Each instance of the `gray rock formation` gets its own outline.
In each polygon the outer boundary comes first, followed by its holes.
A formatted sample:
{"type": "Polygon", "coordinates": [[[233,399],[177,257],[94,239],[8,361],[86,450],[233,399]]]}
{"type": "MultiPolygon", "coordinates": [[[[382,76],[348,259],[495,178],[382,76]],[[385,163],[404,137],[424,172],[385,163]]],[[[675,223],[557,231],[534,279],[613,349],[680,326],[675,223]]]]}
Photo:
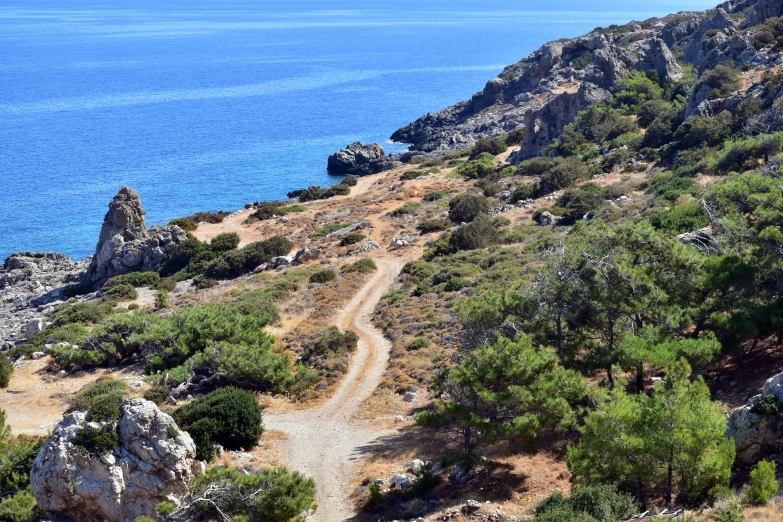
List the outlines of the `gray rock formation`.
{"type": "Polygon", "coordinates": [[[155,507],[164,500],[176,503],[187,495],[195,453],[195,445],[187,432],[179,432],[172,418],[158,409],[153,402],[134,398],[121,407],[122,416],[118,426],[120,443],[112,452],[100,456],[88,455],[73,447],[74,436],[87,426],[84,412],[72,413],[63,419],[41,450],[33,466],[31,477],[32,492],[42,510],[52,516],[65,516],[74,522],[133,522],[137,516],[154,516],[155,507]]]}
{"type": "Polygon", "coordinates": [[[342,175],[344,174],[360,176],[372,174],[391,169],[401,165],[401,162],[390,156],[386,156],[384,150],[380,144],[376,143],[363,145],[360,141],[347,146],[346,148],[336,152],[328,157],[328,164],[327,169],[330,173],[342,175]]]}
{"type": "Polygon", "coordinates": [[[755,413],[751,411],[754,405],[763,398],[773,396],[778,404],[783,404],[783,372],[767,380],[763,386],[762,393],[751,398],[746,405],[735,409],[728,416],[727,436],[733,437],[737,448],[736,464],[751,465],[768,456],[783,454],[783,432],[780,428],[783,423],[783,413],[755,413]]]}
{"type": "Polygon", "coordinates": [[[146,271],[158,269],[165,259],[167,250],[187,239],[185,232],[177,226],[158,227],[154,226],[147,230],[144,219],[146,214],[136,191],[128,187],[122,187],[109,205],[109,210],[105,216],[96,250],[84,280],[85,285],[94,289],[100,288],[110,277],[135,271],[146,271]]]}
{"type": "MultiPolygon", "coordinates": [[[[594,31],[582,37],[548,43],[520,62],[509,66],[469,100],[458,103],[437,113],[430,113],[395,132],[391,140],[410,144],[412,152],[400,159],[407,161],[415,153],[439,156],[471,146],[480,139],[497,137],[523,126],[527,133],[519,151],[512,156],[511,161],[519,161],[535,155],[552,142],[580,111],[590,105],[604,100],[621,88],[621,80],[632,71],[655,71],[660,79],[675,82],[682,78],[683,72],[675,56],[682,56],[700,73],[730,60],[741,66],[767,65],[778,59],[778,51],[758,50],[753,32],[747,30],[738,14],[750,15],[749,25],[753,25],[783,13],[783,0],[748,0],[741,2],[725,2],[715,9],[702,12],[679,13],[668,17],[594,31]]],[[[729,103],[710,99],[707,107],[699,107],[706,102],[712,88],[696,89],[689,101],[686,117],[694,115],[697,111],[732,110],[741,99],[729,103]]]]}
{"type": "Polygon", "coordinates": [[[41,318],[48,310],[67,299],[63,294],[63,287],[81,281],[90,260],[76,262],[63,254],[22,252],[10,255],[0,267],[0,345],[18,340],[25,337],[27,327],[33,319],[41,318]]]}

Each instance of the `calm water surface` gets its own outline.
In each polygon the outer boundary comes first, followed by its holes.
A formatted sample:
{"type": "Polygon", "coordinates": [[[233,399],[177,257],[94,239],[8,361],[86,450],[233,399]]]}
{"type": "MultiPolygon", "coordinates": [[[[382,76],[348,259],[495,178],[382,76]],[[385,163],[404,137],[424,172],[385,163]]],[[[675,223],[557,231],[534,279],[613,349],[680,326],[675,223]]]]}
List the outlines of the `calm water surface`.
{"type": "Polygon", "coordinates": [[[716,1],[661,1],[615,0],[591,2],[567,0],[487,1],[444,0],[362,1],[337,0],[192,2],[115,1],[102,3],[77,1],[57,2],[0,2],[0,260],[18,250],[60,251],[77,258],[91,255],[108,201],[122,184],[139,190],[151,223],[159,223],[200,210],[234,210],[248,201],[278,199],[294,188],[337,181],[325,172],[326,156],[353,141],[383,142],[389,151],[401,149],[386,141],[393,131],[422,115],[471,96],[506,65],[518,61],[548,40],[581,35],[595,27],[642,19],[684,9],[705,9],[716,1]]]}

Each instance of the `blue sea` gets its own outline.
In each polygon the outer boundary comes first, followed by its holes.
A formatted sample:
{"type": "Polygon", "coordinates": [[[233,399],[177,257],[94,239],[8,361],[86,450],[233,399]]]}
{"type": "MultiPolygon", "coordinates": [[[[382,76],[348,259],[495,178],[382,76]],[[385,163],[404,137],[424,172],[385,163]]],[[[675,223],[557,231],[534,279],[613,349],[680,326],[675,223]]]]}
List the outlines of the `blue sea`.
{"type": "Polygon", "coordinates": [[[520,60],[546,41],[580,35],[596,27],[713,6],[717,0],[606,0],[599,2],[564,0],[388,0],[124,1],[0,1],[0,261],[16,250],[59,251],[80,259],[92,253],[109,200],[123,184],[139,190],[149,223],[160,223],[201,210],[236,210],[249,201],[279,199],[292,189],[338,181],[325,171],[327,155],[354,141],[381,142],[390,152],[404,150],[404,145],[388,143],[390,133],[422,115],[470,97],[507,65],[520,60]]]}

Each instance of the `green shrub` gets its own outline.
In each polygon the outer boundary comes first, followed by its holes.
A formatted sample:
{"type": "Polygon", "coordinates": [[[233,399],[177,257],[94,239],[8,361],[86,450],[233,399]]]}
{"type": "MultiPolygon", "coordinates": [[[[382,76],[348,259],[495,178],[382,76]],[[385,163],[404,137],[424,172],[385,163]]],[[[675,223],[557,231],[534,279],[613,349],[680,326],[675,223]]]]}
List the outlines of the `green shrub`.
{"type": "Polygon", "coordinates": [[[327,224],[313,232],[313,237],[324,237],[337,231],[352,225],[352,223],[334,223],[330,224],[327,224]]]}
{"type": "Polygon", "coordinates": [[[591,53],[586,51],[577,57],[571,60],[570,64],[573,69],[578,70],[582,70],[593,63],[593,57],[591,53]]]}
{"type": "Polygon", "coordinates": [[[86,389],[79,393],[70,400],[66,413],[70,413],[76,411],[83,411],[87,412],[95,406],[105,404],[111,400],[123,399],[128,388],[128,386],[125,382],[109,378],[109,379],[99,380],[86,389]]]}
{"type": "Polygon", "coordinates": [[[714,522],[745,522],[745,518],[741,508],[735,507],[723,512],[715,514],[713,518],[714,522]]]}
{"type": "Polygon", "coordinates": [[[349,175],[345,177],[340,181],[340,185],[344,185],[349,187],[356,186],[358,182],[358,178],[354,176],[349,175]]]}
{"type": "Polygon", "coordinates": [[[362,273],[366,273],[371,272],[377,270],[377,266],[374,260],[369,258],[363,258],[349,265],[346,265],[342,270],[347,273],[355,272],[362,273]]]}
{"type": "Polygon", "coordinates": [[[493,155],[487,153],[483,153],[474,159],[467,162],[459,167],[454,171],[456,175],[470,179],[478,179],[487,177],[497,172],[498,168],[493,155]]]}
{"type": "Polygon", "coordinates": [[[161,385],[155,385],[149,389],[144,392],[143,397],[145,399],[153,402],[159,405],[163,403],[166,398],[169,394],[169,388],[165,386],[161,385]]]}
{"type": "Polygon", "coordinates": [[[326,269],[313,273],[309,278],[309,283],[326,283],[336,279],[337,275],[335,271],[331,269],[326,269]]]}
{"type": "MultiPolygon", "coordinates": [[[[261,291],[251,291],[242,295],[235,300],[232,306],[244,315],[251,315],[265,325],[271,324],[279,320],[279,314],[274,304],[275,296],[271,292],[261,291]]],[[[288,291],[284,292],[287,298],[288,291]]]]}
{"type": "Polygon", "coordinates": [[[161,278],[154,286],[155,289],[160,290],[164,290],[170,292],[174,290],[176,286],[176,280],[172,276],[167,278],[161,278]]]}
{"type": "Polygon", "coordinates": [[[36,519],[37,504],[29,488],[17,492],[0,500],[0,520],[4,522],[31,522],[36,519]]]}
{"type": "Polygon", "coordinates": [[[655,229],[663,230],[677,234],[694,231],[709,225],[709,219],[705,210],[699,202],[693,201],[670,209],[657,212],[650,217],[650,222],[655,229]]]}
{"type": "Polygon", "coordinates": [[[293,380],[290,361],[287,355],[272,350],[271,342],[274,340],[270,338],[268,343],[260,349],[256,346],[228,341],[223,341],[212,343],[203,351],[190,358],[184,366],[185,369],[198,368],[212,372],[224,374],[224,381],[245,389],[282,393],[291,385],[293,380]]]}
{"type": "Polygon", "coordinates": [[[749,499],[753,504],[760,505],[765,504],[778,492],[779,486],[776,477],[776,463],[769,461],[763,460],[758,463],[756,468],[751,472],[749,485],[747,489],[747,494],[749,499]]]}
{"type": "Polygon", "coordinates": [[[346,185],[342,184],[338,184],[332,186],[327,189],[324,194],[324,198],[327,199],[336,196],[342,196],[350,194],[350,187],[346,185]]]}
{"type": "Polygon", "coordinates": [[[103,292],[104,297],[108,299],[120,301],[133,300],[137,298],[138,294],[133,285],[126,283],[120,283],[103,292]]]}
{"type": "Polygon", "coordinates": [[[28,341],[24,346],[29,348],[31,353],[37,351],[43,351],[44,345],[49,344],[56,345],[60,343],[68,343],[74,345],[79,345],[88,337],[89,332],[82,324],[74,323],[58,326],[51,326],[28,341]]]}
{"type": "Polygon", "coordinates": [[[469,159],[473,160],[482,154],[487,153],[493,156],[496,156],[505,152],[507,148],[506,139],[505,137],[501,137],[497,138],[485,138],[480,140],[472,147],[469,159]]]}
{"type": "Polygon", "coordinates": [[[617,522],[628,519],[638,512],[638,507],[630,495],[615,492],[610,486],[587,486],[573,490],[571,496],[565,499],[560,492],[555,493],[536,506],[536,517],[532,520],[539,522],[617,522]]]}
{"type": "Polygon", "coordinates": [[[454,251],[467,250],[483,249],[498,243],[501,237],[500,233],[491,220],[487,217],[481,217],[469,223],[461,226],[454,230],[449,240],[449,244],[454,251]]]}
{"type": "Polygon", "coordinates": [[[159,515],[163,516],[167,516],[173,513],[177,509],[177,505],[171,502],[164,501],[160,503],[156,506],[156,511],[159,515]]]}
{"type": "Polygon", "coordinates": [[[10,360],[5,355],[0,355],[0,389],[4,389],[8,387],[10,383],[10,379],[14,371],[14,367],[10,360]]]}
{"type": "Polygon", "coordinates": [[[674,135],[675,139],[680,141],[681,148],[696,148],[704,146],[714,146],[719,144],[725,140],[729,135],[731,131],[730,126],[732,120],[732,116],[727,110],[713,117],[708,117],[694,116],[678,128],[674,135]]]}
{"type": "Polygon", "coordinates": [[[390,217],[400,217],[417,212],[421,209],[421,204],[412,202],[403,205],[403,206],[393,210],[389,214],[390,217]]]}
{"type": "Polygon", "coordinates": [[[315,508],[315,483],[297,472],[292,472],[283,467],[248,473],[232,468],[225,468],[216,466],[207,470],[205,474],[195,479],[193,485],[192,498],[206,497],[211,500],[226,499],[218,504],[224,506],[219,512],[214,507],[215,503],[205,502],[195,502],[188,507],[187,520],[208,520],[227,519],[227,515],[237,521],[289,522],[304,520],[309,512],[315,508]]]}
{"type": "Polygon", "coordinates": [[[87,453],[97,455],[109,453],[113,450],[113,448],[119,445],[119,436],[115,425],[111,423],[103,427],[99,427],[88,425],[86,426],[74,436],[73,443],[74,447],[81,449],[87,453]]]}
{"type": "Polygon", "coordinates": [[[599,208],[604,204],[605,198],[602,187],[592,183],[586,183],[576,187],[567,189],[557,201],[557,206],[564,209],[565,213],[561,215],[569,222],[574,222],[583,218],[586,214],[599,208]]]}
{"type": "Polygon", "coordinates": [[[11,439],[8,443],[7,449],[0,467],[0,486],[3,492],[7,493],[13,491],[25,490],[30,484],[30,472],[37,456],[46,441],[46,437],[39,437],[21,436],[11,439]]]}
{"type": "Polygon", "coordinates": [[[424,234],[443,231],[451,228],[452,224],[449,220],[436,218],[437,219],[426,219],[421,221],[417,224],[417,228],[420,232],[424,234]]]}
{"type": "Polygon", "coordinates": [[[422,348],[425,348],[431,345],[431,341],[425,337],[418,337],[413,339],[407,343],[406,347],[408,351],[413,351],[418,350],[422,348]]]}
{"type": "Polygon", "coordinates": [[[783,411],[783,404],[781,404],[775,395],[766,395],[755,401],[750,410],[753,413],[763,415],[771,415],[783,411]]]}
{"type": "Polygon", "coordinates": [[[210,243],[210,248],[216,252],[227,252],[237,248],[241,240],[237,232],[228,232],[226,233],[222,233],[213,238],[210,243]]]}
{"type": "Polygon", "coordinates": [[[211,288],[217,285],[217,280],[207,277],[203,276],[199,276],[194,278],[193,282],[194,286],[197,290],[203,290],[211,288]]]}
{"type": "Polygon", "coordinates": [[[403,173],[400,178],[403,181],[414,180],[427,174],[423,171],[415,170],[411,170],[403,173]]]}
{"type": "Polygon", "coordinates": [[[153,287],[160,279],[159,273],[148,271],[146,272],[132,272],[127,274],[115,276],[109,279],[103,286],[103,290],[106,291],[118,285],[129,284],[135,288],[144,287],[153,287]]]}
{"type": "Polygon", "coordinates": [[[467,194],[460,194],[449,201],[449,217],[453,222],[460,223],[464,222],[469,223],[473,221],[480,215],[489,212],[490,208],[490,200],[483,196],[467,194]]]}
{"type": "Polygon", "coordinates": [[[256,219],[260,221],[267,220],[283,214],[282,210],[282,203],[278,201],[273,201],[271,202],[263,202],[257,205],[254,211],[251,215],[249,219],[256,219]]]}
{"type": "Polygon", "coordinates": [[[520,145],[523,141],[526,135],[526,130],[523,126],[508,133],[505,137],[506,144],[509,146],[514,145],[520,145]]]}
{"type": "Polygon", "coordinates": [[[158,290],[156,294],[156,308],[160,309],[164,309],[169,308],[169,293],[165,290],[158,290]]]}
{"type": "Polygon", "coordinates": [[[713,89],[709,96],[710,99],[713,99],[727,96],[741,87],[741,77],[740,72],[737,68],[727,64],[720,64],[706,71],[699,80],[701,84],[707,85],[713,89]]]}
{"type": "Polygon", "coordinates": [[[368,506],[373,507],[378,506],[386,504],[386,498],[382,492],[379,484],[373,482],[368,485],[369,496],[368,499],[368,506]]]}
{"type": "Polygon", "coordinates": [[[433,202],[442,199],[454,191],[448,189],[444,189],[438,191],[432,192],[424,196],[423,201],[428,202],[433,202]]]}
{"type": "Polygon", "coordinates": [[[583,161],[577,157],[561,158],[555,165],[542,174],[538,184],[538,188],[537,195],[546,195],[563,188],[567,188],[580,179],[586,179],[589,174],[589,170],[583,161]]]}
{"type": "Polygon", "coordinates": [[[346,246],[355,244],[360,242],[368,237],[359,232],[352,232],[343,237],[340,243],[341,246],[346,246]]]}
{"type": "Polygon", "coordinates": [[[210,224],[215,224],[222,223],[225,218],[228,214],[228,212],[223,211],[219,212],[198,212],[190,217],[197,223],[201,223],[202,222],[210,224]]]}
{"type": "Polygon", "coordinates": [[[186,217],[184,218],[179,218],[172,220],[167,224],[170,226],[177,226],[183,230],[187,232],[195,231],[198,226],[196,222],[194,222],[192,218],[186,217]]]}
{"type": "Polygon", "coordinates": [[[310,342],[304,345],[302,352],[302,360],[306,361],[317,356],[340,356],[355,350],[358,345],[358,335],[352,331],[341,332],[338,328],[333,326],[329,328],[310,342]]]}
{"type": "Polygon", "coordinates": [[[308,210],[306,206],[296,204],[294,205],[286,206],[279,209],[282,214],[285,215],[292,213],[299,213],[304,212],[308,210]]]}
{"type": "Polygon", "coordinates": [[[263,431],[262,424],[262,409],[257,402],[254,395],[246,391],[231,387],[219,389],[182,406],[173,412],[173,417],[179,427],[191,435],[197,447],[197,456],[199,460],[212,461],[218,444],[229,450],[245,450],[255,447],[263,431]]]}

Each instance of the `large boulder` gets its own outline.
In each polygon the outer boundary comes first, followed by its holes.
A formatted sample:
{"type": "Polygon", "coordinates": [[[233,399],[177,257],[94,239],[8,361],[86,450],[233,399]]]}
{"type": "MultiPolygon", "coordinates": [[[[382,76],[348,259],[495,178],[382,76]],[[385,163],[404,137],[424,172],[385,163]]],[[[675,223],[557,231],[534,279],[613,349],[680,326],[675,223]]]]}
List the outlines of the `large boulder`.
{"type": "Polygon", "coordinates": [[[133,522],[138,516],[154,516],[156,506],[163,501],[178,502],[188,494],[188,485],[195,456],[195,446],[188,433],[179,431],[173,419],[160,411],[154,403],[143,399],[133,399],[121,406],[121,417],[118,425],[119,443],[112,452],[97,456],[85,453],[73,446],[74,437],[88,425],[83,411],[67,415],[57,427],[36,458],[31,474],[32,492],[42,510],[52,516],[64,516],[75,522],[133,522]]]}
{"type": "Polygon", "coordinates": [[[736,457],[736,464],[751,465],[766,457],[783,453],[783,412],[766,413],[759,411],[754,411],[754,405],[760,400],[773,397],[778,404],[783,404],[783,372],[767,380],[763,388],[762,393],[751,398],[746,405],[735,409],[728,415],[727,436],[734,438],[737,452],[736,457]]]}
{"type": "Polygon", "coordinates": [[[84,279],[85,285],[91,289],[98,289],[111,277],[135,271],[157,270],[166,258],[166,252],[173,246],[187,240],[187,234],[177,226],[158,227],[154,226],[147,230],[144,219],[146,214],[137,192],[129,187],[122,187],[109,205],[109,210],[105,216],[96,250],[84,279]]]}
{"type": "Polygon", "coordinates": [[[365,145],[359,142],[356,142],[339,151],[336,152],[328,157],[327,169],[331,174],[348,175],[354,175],[359,176],[373,174],[394,168],[400,165],[400,163],[385,155],[385,151],[381,145],[377,143],[365,145]]]}

